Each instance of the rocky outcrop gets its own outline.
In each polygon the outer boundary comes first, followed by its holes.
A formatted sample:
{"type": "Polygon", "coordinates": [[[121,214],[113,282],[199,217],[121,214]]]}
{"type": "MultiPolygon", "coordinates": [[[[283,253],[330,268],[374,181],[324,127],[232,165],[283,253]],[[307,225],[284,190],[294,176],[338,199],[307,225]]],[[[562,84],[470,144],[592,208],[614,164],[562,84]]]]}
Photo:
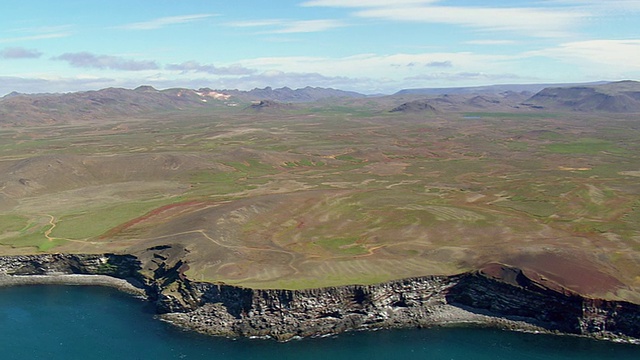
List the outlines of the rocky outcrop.
{"type": "Polygon", "coordinates": [[[144,290],[162,318],[184,328],[208,334],[235,337],[265,337],[285,340],[297,337],[319,336],[359,329],[402,328],[468,323],[518,329],[566,333],[634,342],[640,340],[640,306],[632,303],[587,298],[551,283],[547,284],[533,274],[501,264],[493,264],[479,271],[453,276],[430,276],[392,281],[374,285],[355,285],[302,290],[252,289],[222,284],[190,281],[183,273],[189,268],[182,259],[187,250],[178,246],[167,245],[150,248],[135,256],[110,254],[94,255],[52,254],[0,257],[0,280],[11,275],[54,275],[69,274],[104,275],[126,280],[144,290]]]}
{"type": "Polygon", "coordinates": [[[258,112],[272,111],[289,110],[294,108],[290,103],[283,103],[271,100],[262,100],[253,103],[246,109],[258,112]]]}
{"type": "Polygon", "coordinates": [[[413,113],[436,113],[439,111],[427,100],[417,100],[405,103],[404,103],[390,110],[390,112],[413,113]]]}
{"type": "Polygon", "coordinates": [[[139,261],[135,256],[129,255],[103,254],[40,254],[38,255],[0,256],[0,275],[43,275],[76,274],[106,275],[118,278],[132,280],[130,281],[142,280],[142,276],[139,271],[140,267],[139,261]]]}

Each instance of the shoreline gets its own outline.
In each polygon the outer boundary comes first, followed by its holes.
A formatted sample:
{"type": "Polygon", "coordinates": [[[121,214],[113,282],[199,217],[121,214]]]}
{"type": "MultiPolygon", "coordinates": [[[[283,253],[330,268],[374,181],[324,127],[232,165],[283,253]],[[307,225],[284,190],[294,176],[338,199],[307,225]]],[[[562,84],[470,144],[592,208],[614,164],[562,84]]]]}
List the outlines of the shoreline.
{"type": "Polygon", "coordinates": [[[147,299],[147,295],[144,289],[137,287],[127,280],[116,278],[111,276],[103,275],[73,274],[50,274],[48,275],[0,275],[0,288],[4,287],[19,286],[44,285],[81,286],[94,286],[109,287],[128,294],[147,299]]]}
{"type": "Polygon", "coordinates": [[[640,344],[640,304],[589,298],[566,290],[548,286],[528,277],[519,269],[497,264],[499,273],[513,276],[496,277],[494,272],[481,270],[450,276],[427,276],[402,279],[371,285],[350,285],[300,290],[268,289],[255,289],[217,283],[191,281],[182,272],[185,264],[181,258],[182,252],[169,246],[149,248],[145,257],[123,254],[51,254],[12,256],[0,256],[0,287],[38,285],[106,286],[144,299],[155,307],[157,317],[183,329],[210,335],[234,338],[266,338],[282,341],[298,338],[330,336],[344,332],[402,328],[453,327],[475,326],[536,333],[576,335],[603,340],[640,344]]]}
{"type": "MultiPolygon", "coordinates": [[[[420,324],[413,328],[462,327],[496,328],[501,330],[537,334],[572,336],[582,337],[597,340],[640,345],[640,340],[590,336],[551,331],[542,327],[523,321],[469,311],[461,307],[448,304],[441,304],[430,309],[430,315],[422,320],[420,324]]],[[[112,288],[130,295],[148,300],[148,296],[145,291],[126,280],[104,275],[72,274],[50,274],[48,275],[0,275],[0,288],[18,286],[58,285],[63,286],[96,286],[112,288]]],[[[157,315],[158,319],[187,331],[192,331],[211,336],[221,336],[229,338],[239,338],[233,334],[213,333],[200,328],[191,327],[186,319],[189,313],[169,313],[157,315]]],[[[347,331],[368,331],[406,329],[406,326],[362,326],[347,331]]],[[[302,339],[304,337],[294,337],[283,339],[267,335],[268,336],[249,336],[254,338],[284,342],[302,339]]],[[[318,338],[338,335],[342,332],[314,335],[309,338],[318,338]]]]}
{"type": "MultiPolygon", "coordinates": [[[[417,328],[444,327],[462,327],[469,326],[493,328],[499,328],[504,330],[534,333],[555,334],[550,331],[541,327],[522,321],[484,314],[475,313],[457,306],[446,304],[440,304],[429,309],[429,315],[423,319],[417,328]]],[[[0,288],[18,286],[58,285],[63,286],[96,286],[112,288],[130,295],[148,300],[148,297],[144,289],[137,287],[130,282],[126,280],[106,275],[74,274],[49,274],[47,275],[0,275],[0,288]]],[[[186,331],[191,331],[212,336],[226,336],[223,334],[209,331],[199,328],[194,328],[186,319],[190,313],[177,313],[157,314],[158,319],[171,324],[186,331]]],[[[396,329],[407,328],[403,326],[394,326],[370,327],[364,326],[359,328],[355,328],[350,331],[372,331],[388,329],[396,329]]],[[[322,337],[339,335],[339,332],[326,334],[320,334],[310,337],[322,337]]],[[[259,338],[279,340],[270,336],[252,338],[259,338]]],[[[228,338],[238,338],[228,333],[228,338]]],[[[293,340],[297,337],[293,337],[284,341],[293,340]]],[[[640,344],[640,342],[634,342],[634,344],[640,344]]]]}

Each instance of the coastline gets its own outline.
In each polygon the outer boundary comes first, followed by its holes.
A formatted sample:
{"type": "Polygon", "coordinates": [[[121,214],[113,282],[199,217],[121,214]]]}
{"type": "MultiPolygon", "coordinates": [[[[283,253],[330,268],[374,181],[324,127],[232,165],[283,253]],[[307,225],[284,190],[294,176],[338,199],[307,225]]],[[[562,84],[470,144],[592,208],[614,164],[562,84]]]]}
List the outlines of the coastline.
{"type": "Polygon", "coordinates": [[[147,298],[145,290],[132,284],[132,283],[126,280],[104,275],[72,274],[50,274],[48,275],[0,275],[0,287],[41,285],[55,285],[78,286],[94,286],[109,287],[125,293],[139,297],[147,298]]]}
{"type": "MultiPolygon", "coordinates": [[[[442,327],[478,327],[497,328],[510,331],[571,336],[590,337],[575,334],[555,333],[544,328],[521,320],[509,319],[473,312],[460,307],[447,304],[443,304],[430,308],[430,314],[421,320],[419,328],[442,327]]],[[[97,286],[113,288],[130,295],[148,300],[145,290],[132,284],[126,280],[104,275],[70,274],[52,274],[48,275],[0,275],[0,287],[50,285],[77,286],[97,286]]],[[[168,313],[157,316],[159,319],[187,331],[193,331],[207,335],[219,336],[224,334],[207,331],[189,326],[189,321],[184,321],[186,313],[168,313]]],[[[404,326],[398,326],[392,327],[386,326],[373,326],[352,329],[348,331],[371,331],[396,328],[407,328],[404,326]]],[[[286,341],[299,339],[302,337],[294,337],[283,339],[275,338],[271,336],[252,336],[252,338],[267,339],[286,341]]],[[[628,340],[622,341],[616,338],[599,338],[603,340],[621,342],[640,345],[640,340],[628,340]]],[[[336,335],[329,332],[329,334],[320,334],[310,337],[322,337],[336,335]]],[[[234,338],[230,334],[226,337],[234,338]]]]}
{"type": "MultiPolygon", "coordinates": [[[[369,331],[414,328],[461,327],[494,328],[503,330],[539,334],[558,334],[542,327],[531,324],[525,321],[475,313],[453,305],[443,304],[429,308],[430,314],[420,319],[418,324],[413,324],[409,327],[405,324],[372,324],[355,327],[343,331],[320,333],[306,335],[276,334],[260,335],[239,335],[233,332],[228,332],[200,326],[194,326],[192,319],[193,315],[186,313],[171,313],[159,315],[159,319],[187,331],[193,331],[210,336],[220,336],[230,338],[248,337],[257,339],[274,340],[282,342],[306,338],[316,338],[337,335],[343,332],[358,331],[369,331]]],[[[630,340],[625,342],[640,345],[640,341],[630,340]]],[[[563,335],[573,335],[571,334],[559,334],[563,335]]]]}
{"type": "MultiPolygon", "coordinates": [[[[429,315],[421,320],[421,327],[473,326],[499,328],[514,331],[519,331],[535,333],[551,333],[543,328],[526,322],[476,313],[448,304],[442,304],[430,308],[429,315]]],[[[0,287],[50,285],[77,286],[92,286],[109,287],[133,296],[149,300],[145,290],[126,280],[104,275],[72,274],[50,274],[48,275],[0,275],[0,287]]],[[[193,331],[209,335],[222,335],[209,331],[202,331],[202,329],[189,327],[189,321],[184,321],[186,313],[168,313],[159,315],[159,319],[186,330],[193,331]]],[[[377,330],[393,327],[380,327],[372,326],[352,329],[356,331],[377,330]]],[[[323,334],[318,336],[326,336],[334,334],[323,334]]],[[[271,339],[271,335],[263,338],[271,339]]],[[[404,326],[397,326],[398,329],[404,326]]]]}
{"type": "Polygon", "coordinates": [[[184,275],[185,264],[182,257],[167,254],[181,254],[170,246],[148,248],[148,262],[144,257],[125,254],[49,254],[10,256],[0,256],[0,286],[51,285],[107,286],[143,298],[154,306],[159,318],[181,328],[209,335],[233,338],[265,338],[283,341],[300,338],[329,336],[349,331],[450,326],[492,327],[515,331],[570,335],[640,345],[640,304],[589,298],[556,286],[550,287],[528,276],[522,270],[495,263],[490,270],[481,270],[450,276],[427,276],[403,279],[369,285],[350,285],[299,290],[245,288],[221,283],[193,282],[184,275]]]}

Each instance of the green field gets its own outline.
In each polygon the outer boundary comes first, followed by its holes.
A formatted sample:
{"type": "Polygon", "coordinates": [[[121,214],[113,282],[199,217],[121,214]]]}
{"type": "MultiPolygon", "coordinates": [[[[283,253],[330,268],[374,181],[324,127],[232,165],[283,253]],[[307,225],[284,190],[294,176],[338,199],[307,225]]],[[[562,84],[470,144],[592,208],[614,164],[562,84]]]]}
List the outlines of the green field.
{"type": "Polygon", "coordinates": [[[47,252],[139,252],[151,246],[178,243],[188,249],[189,278],[258,287],[302,288],[351,283],[368,283],[410,276],[456,273],[471,270],[493,261],[525,266],[544,273],[544,267],[521,259],[522,252],[540,259],[561,257],[617,279],[625,286],[605,289],[594,295],[640,301],[640,118],[611,119],[604,115],[584,117],[572,113],[492,112],[463,112],[433,115],[391,114],[359,105],[316,105],[263,115],[227,108],[147,115],[144,119],[115,118],[93,123],[4,128],[0,133],[0,248],[4,254],[47,252]]]}

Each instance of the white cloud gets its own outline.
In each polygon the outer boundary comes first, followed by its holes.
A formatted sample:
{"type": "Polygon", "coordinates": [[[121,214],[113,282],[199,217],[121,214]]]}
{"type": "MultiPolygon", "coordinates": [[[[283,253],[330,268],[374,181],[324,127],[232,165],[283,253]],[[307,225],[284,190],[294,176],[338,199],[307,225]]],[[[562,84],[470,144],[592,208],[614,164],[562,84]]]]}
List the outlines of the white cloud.
{"type": "Polygon", "coordinates": [[[592,10],[596,10],[596,14],[601,15],[605,15],[611,13],[616,13],[634,11],[640,11],[640,0],[609,0],[605,1],[601,0],[546,0],[546,3],[550,4],[554,4],[574,6],[578,6],[591,9],[592,10]]]}
{"type": "Polygon", "coordinates": [[[432,73],[419,75],[405,78],[404,80],[409,81],[448,81],[446,82],[455,81],[477,81],[479,80],[486,83],[487,81],[491,82],[508,80],[510,81],[523,79],[531,79],[519,75],[507,73],[495,73],[489,74],[481,72],[458,72],[454,73],[446,72],[440,72],[436,73],[432,73]]]}
{"type": "Polygon", "coordinates": [[[387,7],[392,6],[415,5],[419,5],[438,2],[438,0],[399,0],[393,1],[391,6],[389,0],[310,0],[312,1],[307,1],[301,4],[302,6],[311,7],[317,6],[318,7],[347,7],[351,8],[362,7],[387,7]]]}
{"type": "Polygon", "coordinates": [[[360,79],[343,76],[326,76],[319,73],[306,73],[290,72],[275,70],[270,70],[262,73],[234,79],[225,79],[224,83],[226,87],[246,89],[269,86],[274,87],[282,87],[299,88],[308,86],[331,87],[345,89],[351,89],[364,83],[371,84],[371,79],[360,79]]]}
{"type": "Polygon", "coordinates": [[[7,30],[6,32],[11,33],[19,33],[33,35],[42,35],[58,33],[70,33],[74,26],[70,24],[65,25],[47,26],[36,26],[16,28],[7,30]]]}
{"type": "Polygon", "coordinates": [[[276,26],[281,25],[286,21],[281,19],[264,19],[260,20],[254,20],[240,21],[230,22],[225,25],[235,27],[257,27],[276,26]]]}
{"type": "Polygon", "coordinates": [[[36,40],[50,39],[67,37],[73,35],[69,32],[58,32],[60,33],[55,33],[41,34],[25,36],[14,37],[6,38],[0,38],[0,43],[9,43],[29,41],[36,40]]]}
{"type": "Polygon", "coordinates": [[[400,7],[372,8],[358,11],[354,14],[360,17],[381,19],[405,22],[416,22],[449,24],[494,31],[509,32],[515,31],[528,36],[551,37],[566,36],[578,22],[589,14],[584,12],[534,8],[506,8],[472,7],[434,6],[422,6],[420,7],[400,7]]]}
{"type": "Polygon", "coordinates": [[[265,70],[270,69],[284,69],[288,71],[304,73],[318,72],[331,76],[342,76],[347,74],[358,77],[365,77],[375,74],[379,77],[400,77],[414,75],[417,70],[439,65],[452,68],[457,71],[488,72],[504,68],[504,62],[509,61],[512,57],[496,55],[484,55],[465,52],[450,53],[397,54],[386,55],[370,54],[361,54],[340,58],[318,57],[267,57],[241,60],[240,64],[248,68],[265,70]],[[411,64],[411,66],[398,66],[398,64],[411,64]]]}
{"type": "Polygon", "coordinates": [[[303,33],[321,32],[332,29],[347,26],[344,22],[338,20],[328,19],[304,20],[300,20],[296,21],[280,19],[265,19],[259,20],[240,21],[227,23],[227,25],[234,27],[270,27],[271,29],[263,31],[266,33],[280,34],[303,33]]]}
{"type": "Polygon", "coordinates": [[[640,39],[634,40],[593,40],[563,43],[555,47],[536,51],[530,51],[525,54],[529,56],[543,56],[557,59],[583,67],[597,67],[600,71],[604,70],[619,71],[622,69],[636,71],[640,70],[640,54],[640,39]]]}
{"type": "Polygon", "coordinates": [[[264,76],[252,76],[244,78],[243,83],[249,84],[249,79],[253,79],[262,86],[270,85],[269,77],[264,74],[284,72],[287,76],[277,76],[279,87],[291,80],[291,86],[301,85],[304,81],[293,81],[293,74],[320,74],[327,79],[322,80],[308,76],[303,78],[310,81],[305,86],[328,86],[368,93],[393,93],[403,88],[414,87],[435,87],[481,85],[519,80],[536,81],[531,75],[519,73],[515,56],[485,55],[466,52],[450,53],[394,54],[387,55],[365,54],[339,58],[321,57],[268,57],[243,60],[239,62],[242,66],[258,70],[264,76]]]}
{"type": "Polygon", "coordinates": [[[302,33],[319,32],[335,28],[347,26],[343,22],[336,20],[329,20],[325,19],[323,20],[308,20],[296,21],[285,23],[283,28],[271,31],[273,33],[278,33],[282,34],[287,33],[302,33]]]}
{"type": "Polygon", "coordinates": [[[167,17],[159,18],[144,22],[140,22],[122,25],[117,27],[121,29],[136,30],[149,30],[156,29],[164,27],[171,25],[179,24],[188,23],[205,19],[216,15],[212,14],[195,14],[193,15],[188,15],[167,17]]]}
{"type": "MultiPolygon", "coordinates": [[[[301,3],[306,6],[352,8],[356,9],[352,15],[359,17],[379,19],[402,22],[414,22],[448,24],[485,30],[518,32],[524,35],[538,37],[554,37],[567,36],[583,20],[589,16],[594,16],[593,12],[588,10],[584,6],[561,4],[552,1],[538,2],[537,7],[499,6],[486,6],[438,5],[445,2],[441,0],[401,0],[397,1],[377,0],[312,0],[301,3]]],[[[618,3],[625,0],[613,0],[618,3]]]]}
{"type": "Polygon", "coordinates": [[[484,40],[476,40],[466,41],[465,44],[476,45],[509,45],[516,44],[517,42],[513,40],[504,40],[490,39],[486,39],[484,40]]]}

